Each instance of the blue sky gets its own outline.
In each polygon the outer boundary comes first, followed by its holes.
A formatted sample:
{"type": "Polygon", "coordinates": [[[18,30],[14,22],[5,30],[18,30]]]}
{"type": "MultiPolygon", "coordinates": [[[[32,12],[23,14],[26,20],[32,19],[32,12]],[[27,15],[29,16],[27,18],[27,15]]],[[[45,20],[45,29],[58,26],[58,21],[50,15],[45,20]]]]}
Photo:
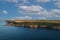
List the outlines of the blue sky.
{"type": "Polygon", "coordinates": [[[43,19],[50,20],[60,20],[60,0],[0,0],[0,19],[6,19],[15,20],[16,19],[25,20],[29,19],[30,21],[30,19],[35,20],[39,20],[43,19]]]}

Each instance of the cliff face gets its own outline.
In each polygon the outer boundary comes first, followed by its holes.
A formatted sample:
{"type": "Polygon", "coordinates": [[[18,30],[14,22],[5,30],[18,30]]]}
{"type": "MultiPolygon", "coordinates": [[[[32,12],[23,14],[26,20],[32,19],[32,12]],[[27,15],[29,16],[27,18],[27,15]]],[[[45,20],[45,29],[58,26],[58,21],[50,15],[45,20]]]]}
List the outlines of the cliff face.
{"type": "Polygon", "coordinates": [[[54,23],[59,23],[60,25],[60,20],[7,20],[7,22],[18,22],[16,23],[21,22],[43,22],[54,23]]]}
{"type": "Polygon", "coordinates": [[[21,26],[25,27],[36,28],[38,27],[47,28],[45,27],[50,28],[60,29],[60,20],[8,20],[6,21],[9,26],[21,26]]]}

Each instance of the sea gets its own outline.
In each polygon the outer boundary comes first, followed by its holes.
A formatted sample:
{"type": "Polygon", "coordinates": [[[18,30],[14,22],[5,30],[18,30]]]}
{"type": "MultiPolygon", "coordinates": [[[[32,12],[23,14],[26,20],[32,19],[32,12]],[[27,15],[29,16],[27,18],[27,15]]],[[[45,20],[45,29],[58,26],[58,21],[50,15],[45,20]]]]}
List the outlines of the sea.
{"type": "Polygon", "coordinates": [[[43,28],[32,28],[22,27],[12,26],[8,26],[7,27],[6,22],[0,22],[0,40],[60,40],[60,30],[53,29],[43,28]]]}

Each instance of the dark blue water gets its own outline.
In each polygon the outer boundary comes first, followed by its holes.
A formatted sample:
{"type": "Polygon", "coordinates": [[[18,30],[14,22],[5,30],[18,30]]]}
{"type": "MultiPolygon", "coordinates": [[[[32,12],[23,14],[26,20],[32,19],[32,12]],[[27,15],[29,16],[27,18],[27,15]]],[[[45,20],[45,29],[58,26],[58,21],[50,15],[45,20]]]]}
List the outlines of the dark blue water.
{"type": "Polygon", "coordinates": [[[5,26],[5,23],[0,23],[0,40],[60,40],[60,30],[48,29],[42,28],[34,29],[22,27],[9,26],[5,26]]]}

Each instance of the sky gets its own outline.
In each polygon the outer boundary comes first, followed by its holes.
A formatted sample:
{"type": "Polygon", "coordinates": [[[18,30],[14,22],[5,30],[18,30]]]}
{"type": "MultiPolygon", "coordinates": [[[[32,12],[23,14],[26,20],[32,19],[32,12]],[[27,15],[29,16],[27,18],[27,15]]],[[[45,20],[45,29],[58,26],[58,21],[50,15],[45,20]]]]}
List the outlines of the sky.
{"type": "Polygon", "coordinates": [[[60,0],[0,0],[0,20],[3,19],[8,20],[6,19],[13,20],[60,20],[60,0]]]}

